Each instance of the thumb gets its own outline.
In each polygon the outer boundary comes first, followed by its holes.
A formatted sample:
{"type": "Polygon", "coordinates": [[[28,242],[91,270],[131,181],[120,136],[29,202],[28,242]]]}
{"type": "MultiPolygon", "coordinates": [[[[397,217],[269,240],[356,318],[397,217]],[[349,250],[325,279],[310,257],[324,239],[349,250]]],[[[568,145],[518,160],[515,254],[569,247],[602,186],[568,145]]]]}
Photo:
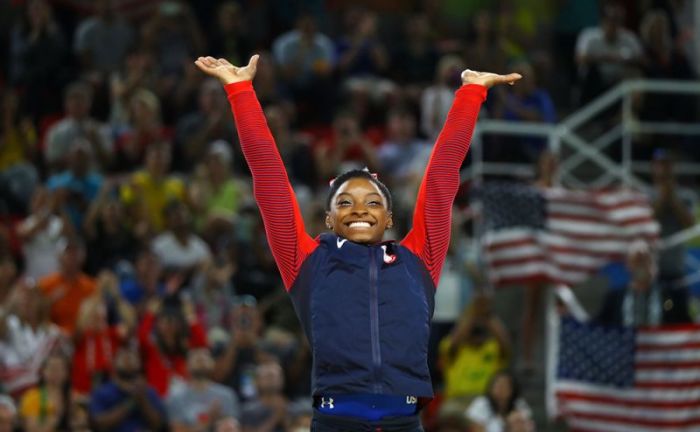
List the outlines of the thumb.
{"type": "Polygon", "coordinates": [[[260,56],[257,53],[250,58],[248,66],[249,67],[255,72],[257,68],[258,61],[260,56]]]}

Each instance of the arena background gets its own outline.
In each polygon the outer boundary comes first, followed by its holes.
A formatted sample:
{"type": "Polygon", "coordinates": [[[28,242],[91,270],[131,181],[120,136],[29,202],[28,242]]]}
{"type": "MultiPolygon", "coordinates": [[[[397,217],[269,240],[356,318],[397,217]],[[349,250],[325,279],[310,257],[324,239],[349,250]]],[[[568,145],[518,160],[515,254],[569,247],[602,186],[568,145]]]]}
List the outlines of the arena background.
{"type": "Polygon", "coordinates": [[[162,414],[161,429],[190,430],[296,431],[308,427],[310,353],[268,248],[225,93],[192,64],[198,56],[212,55],[243,66],[254,52],[262,55],[254,83],[312,236],[324,231],[324,200],[329,180],[348,168],[365,166],[390,187],[394,196],[396,225],[388,237],[399,238],[408,230],[417,186],[464,68],[525,76],[515,87],[490,90],[462,172],[463,183],[455,203],[453,240],[439,287],[431,345],[436,401],[423,412],[426,431],[482,430],[478,402],[496,371],[506,368],[519,383],[522,419],[506,420],[508,431],[590,431],[699,430],[700,376],[696,322],[700,322],[700,244],[698,178],[700,171],[700,5],[694,0],[512,0],[237,1],[113,0],[11,0],[0,3],[0,360],[0,430],[137,430],[142,411],[109,426],[96,419],[105,411],[103,387],[113,381],[115,353],[123,346],[138,354],[146,381],[133,394],[150,395],[162,414]],[[225,404],[176,395],[199,376],[193,362],[205,368],[225,404]],[[647,274],[651,289],[635,289],[647,274]],[[206,346],[212,354],[191,355],[206,346]]]}

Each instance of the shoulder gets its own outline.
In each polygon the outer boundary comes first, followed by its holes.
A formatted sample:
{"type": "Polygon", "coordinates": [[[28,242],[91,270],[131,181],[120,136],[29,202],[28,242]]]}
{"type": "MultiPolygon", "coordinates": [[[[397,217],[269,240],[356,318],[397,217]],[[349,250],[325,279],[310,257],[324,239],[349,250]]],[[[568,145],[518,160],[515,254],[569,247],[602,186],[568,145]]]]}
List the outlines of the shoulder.
{"type": "Polygon", "coordinates": [[[62,278],[60,273],[56,272],[48,275],[39,280],[38,284],[40,289],[44,292],[49,292],[52,290],[62,282],[62,278]]]}
{"type": "Polygon", "coordinates": [[[488,421],[493,415],[492,410],[490,404],[488,400],[485,396],[480,396],[474,399],[468,408],[466,414],[467,418],[473,421],[481,423],[488,421]]]}

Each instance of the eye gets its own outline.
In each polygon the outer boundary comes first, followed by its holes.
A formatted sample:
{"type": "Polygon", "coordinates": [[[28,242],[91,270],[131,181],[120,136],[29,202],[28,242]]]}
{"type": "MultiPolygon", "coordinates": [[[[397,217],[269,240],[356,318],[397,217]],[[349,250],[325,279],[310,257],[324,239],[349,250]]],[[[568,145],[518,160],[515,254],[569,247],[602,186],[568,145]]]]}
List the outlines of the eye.
{"type": "Polygon", "coordinates": [[[342,207],[348,206],[352,204],[351,203],[349,200],[342,200],[337,202],[337,206],[342,207]]]}
{"type": "Polygon", "coordinates": [[[380,206],[383,204],[379,201],[374,200],[369,202],[368,201],[368,205],[373,206],[380,206]]]}

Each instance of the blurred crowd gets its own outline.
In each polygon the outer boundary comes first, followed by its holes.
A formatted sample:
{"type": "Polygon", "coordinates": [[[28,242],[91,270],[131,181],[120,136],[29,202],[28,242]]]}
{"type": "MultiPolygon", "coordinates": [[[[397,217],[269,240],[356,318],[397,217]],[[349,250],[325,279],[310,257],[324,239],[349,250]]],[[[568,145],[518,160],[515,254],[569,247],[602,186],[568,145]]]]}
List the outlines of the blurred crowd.
{"type": "MultiPolygon", "coordinates": [[[[414,199],[432,145],[444,122],[463,69],[523,73],[524,79],[517,86],[493,90],[481,116],[514,121],[551,122],[624,79],[634,77],[689,79],[696,77],[688,10],[693,1],[658,0],[610,2],[445,0],[303,1],[17,0],[0,5],[0,429],[29,431],[150,430],[197,431],[302,431],[310,427],[310,352],[269,251],[226,96],[220,84],[200,74],[192,62],[200,55],[223,57],[240,66],[255,52],[262,55],[254,84],[312,236],[323,232],[323,200],[330,179],[350,168],[366,166],[390,187],[395,203],[394,238],[400,238],[409,227],[414,199]]],[[[514,375],[512,338],[490,306],[492,299],[475,287],[483,285],[463,195],[455,209],[453,240],[438,291],[431,359],[441,406],[425,410],[429,430],[532,431],[531,413],[514,375]]],[[[685,119],[693,111],[660,96],[638,101],[638,116],[656,120],[685,119]]],[[[517,154],[534,162],[545,143],[522,140],[517,154]]],[[[659,188],[664,198],[675,199],[673,190],[659,188]]]]}

